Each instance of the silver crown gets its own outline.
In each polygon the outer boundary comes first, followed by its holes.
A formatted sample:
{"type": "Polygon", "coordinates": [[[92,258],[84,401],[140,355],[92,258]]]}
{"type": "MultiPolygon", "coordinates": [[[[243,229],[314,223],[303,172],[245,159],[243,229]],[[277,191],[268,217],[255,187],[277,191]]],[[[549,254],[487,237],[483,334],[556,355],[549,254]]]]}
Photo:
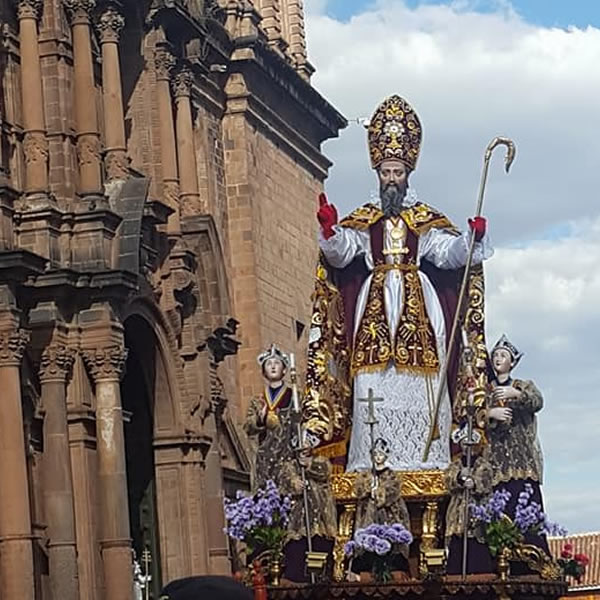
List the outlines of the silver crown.
{"type": "Polygon", "coordinates": [[[511,356],[513,364],[513,368],[518,363],[523,356],[523,353],[518,350],[509,340],[504,333],[493,348],[491,354],[493,355],[496,350],[503,349],[508,351],[511,356]]]}
{"type": "Polygon", "coordinates": [[[288,369],[290,364],[289,356],[282,351],[276,344],[272,344],[270,348],[259,355],[257,359],[259,365],[262,367],[265,362],[269,359],[274,358],[280,360],[283,364],[286,369],[288,369]]]}

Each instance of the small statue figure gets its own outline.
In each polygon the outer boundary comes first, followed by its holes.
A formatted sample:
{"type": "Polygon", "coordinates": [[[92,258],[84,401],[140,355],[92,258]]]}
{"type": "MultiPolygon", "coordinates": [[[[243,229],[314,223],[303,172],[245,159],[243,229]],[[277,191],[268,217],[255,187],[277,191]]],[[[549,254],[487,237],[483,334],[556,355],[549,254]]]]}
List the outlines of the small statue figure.
{"type": "MultiPolygon", "coordinates": [[[[512,372],[523,356],[504,334],[494,347],[491,354],[492,364],[495,377],[488,401],[489,437],[489,461],[493,471],[493,490],[507,489],[512,495],[506,509],[508,516],[514,515],[519,496],[530,485],[533,491],[530,500],[539,504],[543,508],[541,489],[543,473],[543,457],[537,434],[536,413],[543,408],[543,398],[541,393],[532,381],[516,379],[512,379],[512,372]]],[[[548,544],[545,537],[537,535],[527,535],[525,542],[537,546],[549,554],[548,544]]]]}
{"type": "MultiPolygon", "coordinates": [[[[357,509],[355,525],[355,530],[365,528],[372,524],[391,525],[397,523],[401,524],[410,532],[410,519],[407,507],[402,495],[402,482],[400,473],[392,470],[387,464],[390,452],[389,444],[383,438],[379,438],[375,441],[372,454],[374,466],[374,471],[363,471],[358,473],[355,483],[355,492],[357,500],[357,509]]],[[[408,546],[401,546],[400,552],[392,566],[394,571],[402,571],[408,573],[408,546]]],[[[352,571],[356,573],[370,570],[370,566],[362,564],[362,558],[353,560],[352,571]]]]}
{"type": "MultiPolygon", "coordinates": [[[[453,461],[446,472],[446,484],[451,496],[446,514],[446,529],[445,536],[448,555],[446,570],[448,575],[458,575],[462,573],[464,532],[466,509],[465,505],[466,499],[465,488],[469,489],[469,502],[480,503],[487,499],[492,491],[492,469],[485,456],[478,456],[470,469],[466,469],[461,459],[453,461]]],[[[495,571],[491,555],[485,541],[476,537],[476,532],[469,528],[467,542],[467,555],[466,574],[472,574],[493,573],[495,571]]]]}
{"type": "Polygon", "coordinates": [[[307,509],[313,551],[326,553],[331,556],[337,532],[337,516],[335,503],[330,485],[331,465],[328,458],[316,455],[313,449],[319,442],[319,438],[305,431],[303,445],[296,453],[295,458],[283,465],[281,476],[281,491],[292,499],[292,505],[288,530],[288,540],[285,547],[284,579],[295,582],[308,582],[309,578],[305,568],[308,547],[306,529],[306,511],[307,509]],[[306,507],[304,495],[306,485],[306,507]]]}
{"type": "Polygon", "coordinates": [[[292,389],[285,385],[284,378],[289,365],[289,357],[274,344],[270,348],[258,356],[258,362],[262,369],[265,385],[262,396],[251,400],[244,429],[249,437],[257,438],[258,445],[256,455],[253,490],[264,487],[268,480],[272,480],[279,488],[281,468],[292,455],[291,443],[294,435],[292,396],[292,389]]]}
{"type": "Polygon", "coordinates": [[[464,345],[462,357],[462,367],[459,377],[458,386],[460,390],[457,396],[458,403],[455,418],[456,427],[451,440],[460,451],[455,456],[450,466],[446,471],[446,486],[450,493],[450,499],[446,514],[445,540],[448,553],[446,571],[449,576],[463,574],[474,574],[491,573],[495,570],[490,552],[480,532],[470,525],[470,504],[484,502],[492,492],[492,470],[484,450],[484,444],[487,421],[486,390],[489,384],[486,365],[487,349],[464,335],[464,345]],[[466,556],[462,553],[466,538],[466,556]]]}

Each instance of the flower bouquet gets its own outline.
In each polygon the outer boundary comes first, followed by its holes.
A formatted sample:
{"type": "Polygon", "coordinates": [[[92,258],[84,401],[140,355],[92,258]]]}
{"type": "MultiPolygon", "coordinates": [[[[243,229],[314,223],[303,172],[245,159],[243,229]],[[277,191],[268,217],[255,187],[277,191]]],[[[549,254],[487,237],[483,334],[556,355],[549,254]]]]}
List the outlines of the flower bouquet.
{"type": "Polygon", "coordinates": [[[270,560],[272,578],[276,580],[281,569],[281,562],[283,554],[283,548],[287,534],[287,528],[291,506],[291,501],[289,497],[281,495],[273,480],[269,480],[264,487],[259,489],[253,496],[246,495],[238,490],[235,501],[225,498],[224,503],[225,516],[227,522],[226,533],[232,538],[245,543],[249,554],[262,553],[268,553],[270,560]]]}
{"type": "Polygon", "coordinates": [[[561,555],[557,562],[561,568],[564,576],[571,576],[579,583],[586,571],[586,568],[589,563],[589,559],[587,555],[581,553],[577,554],[573,554],[573,547],[571,543],[566,543],[561,551],[561,555]]]}
{"type": "Polygon", "coordinates": [[[525,543],[525,536],[529,534],[538,535],[546,534],[551,535],[563,535],[567,532],[555,523],[550,522],[547,516],[542,510],[540,504],[531,500],[533,493],[533,487],[529,484],[525,484],[524,491],[520,493],[515,510],[514,515],[510,516],[506,513],[506,507],[511,498],[511,493],[504,489],[495,491],[487,503],[482,505],[470,504],[470,511],[475,526],[479,528],[492,556],[498,557],[498,567],[501,578],[506,578],[509,568],[509,559],[514,556],[514,551],[521,545],[525,543]]]}
{"type": "Polygon", "coordinates": [[[372,524],[365,528],[356,530],[353,540],[346,543],[344,550],[346,556],[354,560],[360,557],[366,559],[366,563],[370,565],[372,575],[377,583],[386,583],[392,580],[392,559],[400,553],[400,546],[410,544],[413,540],[411,533],[400,523],[390,525],[384,525],[372,524]]]}

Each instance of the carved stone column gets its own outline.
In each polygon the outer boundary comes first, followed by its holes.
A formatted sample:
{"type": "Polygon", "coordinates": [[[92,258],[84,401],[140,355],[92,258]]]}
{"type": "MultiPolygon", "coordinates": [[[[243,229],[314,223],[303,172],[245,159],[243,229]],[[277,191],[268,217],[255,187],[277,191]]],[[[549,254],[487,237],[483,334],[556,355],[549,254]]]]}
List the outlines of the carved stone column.
{"type": "Polygon", "coordinates": [[[30,503],[21,400],[20,365],[30,334],[15,326],[0,330],[0,388],[2,395],[0,406],[0,480],[2,489],[0,495],[0,597],[34,600],[34,579],[30,503]]]}
{"type": "Polygon", "coordinates": [[[45,348],[42,354],[39,373],[42,403],[45,412],[44,425],[44,452],[43,456],[44,492],[44,501],[47,526],[50,588],[52,598],[63,598],[67,600],[77,600],[79,596],[79,588],[73,486],[67,417],[66,394],[66,385],[71,372],[74,359],[74,352],[62,344],[55,344],[45,348]]]}
{"type": "Polygon", "coordinates": [[[175,98],[177,115],[176,122],[177,152],[179,169],[181,213],[186,214],[197,214],[200,206],[200,200],[197,170],[196,154],[194,146],[193,124],[192,120],[191,99],[192,73],[187,67],[183,66],[176,72],[173,83],[173,90],[175,98]]]}
{"type": "Polygon", "coordinates": [[[175,211],[169,219],[168,226],[169,233],[180,233],[179,180],[177,164],[177,156],[170,85],[172,73],[176,60],[167,43],[159,43],[155,50],[155,66],[156,74],[160,130],[161,158],[163,177],[163,186],[165,201],[175,211]]]}
{"type": "Polygon", "coordinates": [[[72,27],[73,56],[75,121],[77,138],[77,151],[79,167],[79,191],[82,196],[102,196],[101,158],[101,148],[98,130],[98,122],[91,42],[91,13],[96,4],[96,0],[62,0],[70,18],[72,27]]]}
{"type": "Polygon", "coordinates": [[[102,13],[98,22],[102,52],[104,119],[105,143],[106,147],[104,160],[107,182],[111,182],[128,179],[129,174],[129,161],[127,157],[122,92],[119,52],[119,37],[125,23],[124,17],[113,7],[109,6],[102,13]]]}
{"type": "Polygon", "coordinates": [[[21,71],[22,112],[23,116],[24,136],[23,146],[25,158],[25,192],[29,195],[46,195],[48,190],[48,146],[44,116],[44,103],[42,87],[42,79],[38,43],[38,32],[37,25],[43,6],[43,0],[17,0],[17,11],[19,24],[21,71]]]}
{"type": "Polygon", "coordinates": [[[84,361],[95,383],[98,475],[100,508],[100,544],[103,563],[105,595],[106,600],[132,600],[132,551],[130,533],[124,435],[120,389],[120,381],[124,368],[128,351],[121,345],[113,345],[108,347],[81,351],[84,361]]]}

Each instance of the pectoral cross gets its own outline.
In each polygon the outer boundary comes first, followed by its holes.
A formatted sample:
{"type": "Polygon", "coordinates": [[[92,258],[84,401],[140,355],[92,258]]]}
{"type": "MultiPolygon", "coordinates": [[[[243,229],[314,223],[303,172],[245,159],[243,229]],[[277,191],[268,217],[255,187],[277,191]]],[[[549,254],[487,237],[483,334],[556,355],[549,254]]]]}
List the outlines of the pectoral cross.
{"type": "Polygon", "coordinates": [[[374,428],[378,421],[375,415],[375,402],[383,402],[384,398],[380,397],[375,397],[372,388],[368,388],[368,393],[366,398],[358,398],[358,401],[368,403],[368,412],[367,419],[363,422],[370,427],[370,450],[372,470],[372,477],[373,491],[376,489],[378,484],[376,467],[374,453],[375,455],[375,433],[374,428]]]}

